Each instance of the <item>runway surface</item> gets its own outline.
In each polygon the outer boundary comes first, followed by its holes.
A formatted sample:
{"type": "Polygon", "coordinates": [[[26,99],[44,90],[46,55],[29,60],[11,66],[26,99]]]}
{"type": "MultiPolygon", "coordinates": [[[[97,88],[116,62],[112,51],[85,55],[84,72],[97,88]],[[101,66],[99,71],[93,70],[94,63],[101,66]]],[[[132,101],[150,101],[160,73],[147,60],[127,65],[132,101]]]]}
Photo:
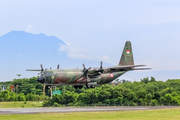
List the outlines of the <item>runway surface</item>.
{"type": "Polygon", "coordinates": [[[158,109],[171,108],[175,108],[179,107],[180,108],[179,106],[158,106],[156,107],[62,107],[48,108],[44,107],[46,108],[16,108],[0,109],[0,115],[11,114],[30,114],[47,113],[60,113],[77,112],[89,112],[106,111],[126,111],[143,110],[158,109]]]}

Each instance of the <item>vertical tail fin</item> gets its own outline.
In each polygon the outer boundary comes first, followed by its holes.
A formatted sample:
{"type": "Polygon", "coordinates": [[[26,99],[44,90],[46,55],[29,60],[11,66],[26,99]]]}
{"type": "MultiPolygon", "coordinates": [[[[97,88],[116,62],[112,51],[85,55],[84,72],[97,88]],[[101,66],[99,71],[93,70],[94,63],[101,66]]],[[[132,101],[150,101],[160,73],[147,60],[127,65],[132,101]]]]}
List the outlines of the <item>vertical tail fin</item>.
{"type": "Polygon", "coordinates": [[[128,65],[134,65],[133,53],[131,43],[130,41],[126,41],[122,55],[120,60],[119,65],[123,66],[128,65]]]}

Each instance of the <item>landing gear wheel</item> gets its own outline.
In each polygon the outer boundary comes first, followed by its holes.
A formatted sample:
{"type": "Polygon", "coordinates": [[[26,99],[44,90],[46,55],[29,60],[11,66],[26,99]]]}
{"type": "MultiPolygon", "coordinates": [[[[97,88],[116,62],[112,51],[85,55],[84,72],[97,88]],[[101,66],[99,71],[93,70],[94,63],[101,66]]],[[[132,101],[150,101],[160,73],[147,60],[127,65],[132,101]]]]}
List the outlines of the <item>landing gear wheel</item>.
{"type": "Polygon", "coordinates": [[[76,89],[79,87],[75,86],[73,87],[76,89]]]}
{"type": "Polygon", "coordinates": [[[86,87],[89,88],[90,88],[90,85],[86,84],[86,87]]]}
{"type": "Polygon", "coordinates": [[[82,89],[83,86],[79,86],[79,89],[82,89]]]}
{"type": "Polygon", "coordinates": [[[91,85],[91,88],[95,88],[95,85],[91,85]]]}
{"type": "Polygon", "coordinates": [[[81,85],[75,85],[74,88],[76,89],[80,88],[78,89],[82,89],[83,86],[81,85]]]}
{"type": "Polygon", "coordinates": [[[95,88],[95,85],[90,85],[86,84],[86,87],[89,88],[95,88]]]}
{"type": "Polygon", "coordinates": [[[52,87],[49,85],[46,87],[49,89],[52,87]]]}

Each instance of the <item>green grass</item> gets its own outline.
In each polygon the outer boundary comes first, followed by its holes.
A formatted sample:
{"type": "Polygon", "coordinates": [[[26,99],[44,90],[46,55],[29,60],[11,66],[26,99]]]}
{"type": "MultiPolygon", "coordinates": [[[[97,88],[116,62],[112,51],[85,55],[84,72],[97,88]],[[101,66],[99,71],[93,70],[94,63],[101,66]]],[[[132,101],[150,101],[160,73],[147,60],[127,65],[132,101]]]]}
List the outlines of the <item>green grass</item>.
{"type": "Polygon", "coordinates": [[[0,102],[0,108],[31,108],[38,107],[42,107],[42,102],[36,101],[26,101],[26,104],[24,104],[24,100],[23,102],[0,102]]]}
{"type": "Polygon", "coordinates": [[[180,108],[172,108],[174,109],[169,109],[151,110],[147,110],[141,111],[143,110],[137,111],[125,111],[107,112],[85,112],[67,113],[45,113],[35,114],[17,115],[0,115],[0,120],[180,120],[180,108]]]}

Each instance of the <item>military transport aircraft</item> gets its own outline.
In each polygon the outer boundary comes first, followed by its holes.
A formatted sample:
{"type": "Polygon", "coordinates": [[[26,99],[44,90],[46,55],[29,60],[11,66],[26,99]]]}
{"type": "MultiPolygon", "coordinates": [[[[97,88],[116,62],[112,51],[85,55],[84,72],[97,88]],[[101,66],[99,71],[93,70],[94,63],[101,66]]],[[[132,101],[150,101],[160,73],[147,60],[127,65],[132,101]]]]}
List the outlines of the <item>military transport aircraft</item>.
{"type": "Polygon", "coordinates": [[[133,54],[132,50],[131,43],[130,41],[126,41],[125,45],[119,64],[115,66],[103,68],[102,66],[102,62],[101,60],[100,68],[91,68],[86,69],[85,65],[83,63],[83,69],[59,69],[59,65],[58,64],[57,69],[43,69],[42,64],[40,65],[41,67],[41,69],[28,69],[25,71],[41,71],[40,76],[37,80],[39,82],[43,84],[48,86],[48,87],[60,85],[73,85],[76,89],[79,88],[81,89],[84,86],[82,85],[86,85],[88,89],[89,88],[93,88],[98,84],[105,84],[111,82],[128,71],[135,70],[146,70],[151,68],[134,68],[137,67],[146,66],[144,65],[134,65],[133,54]]]}

